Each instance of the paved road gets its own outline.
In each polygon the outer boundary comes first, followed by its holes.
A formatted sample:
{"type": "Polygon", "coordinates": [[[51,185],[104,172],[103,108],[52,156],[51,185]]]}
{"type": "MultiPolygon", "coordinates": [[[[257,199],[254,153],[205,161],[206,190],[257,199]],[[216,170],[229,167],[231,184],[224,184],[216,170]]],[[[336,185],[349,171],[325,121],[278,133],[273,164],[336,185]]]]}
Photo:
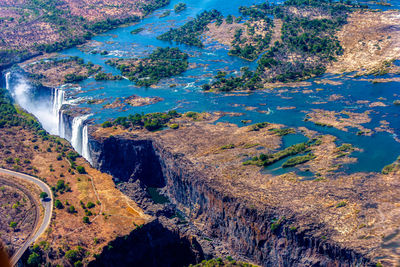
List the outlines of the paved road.
{"type": "Polygon", "coordinates": [[[40,227],[36,233],[30,236],[25,243],[13,256],[11,260],[12,266],[16,265],[19,260],[28,247],[46,230],[50,223],[52,215],[53,205],[52,193],[50,188],[47,184],[40,180],[32,176],[0,168],[0,173],[14,176],[15,177],[23,179],[27,181],[32,182],[38,186],[44,192],[48,193],[49,198],[44,201],[41,201],[45,211],[44,219],[40,227]]]}

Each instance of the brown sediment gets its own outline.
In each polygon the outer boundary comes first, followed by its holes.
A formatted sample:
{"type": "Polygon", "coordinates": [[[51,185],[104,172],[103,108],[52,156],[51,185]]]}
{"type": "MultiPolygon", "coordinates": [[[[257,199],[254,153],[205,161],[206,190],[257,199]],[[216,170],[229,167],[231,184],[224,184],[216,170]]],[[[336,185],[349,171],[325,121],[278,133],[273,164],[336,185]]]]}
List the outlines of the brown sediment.
{"type": "Polygon", "coordinates": [[[160,97],[141,97],[136,95],[132,95],[124,99],[124,102],[130,104],[128,105],[133,106],[135,107],[149,105],[157,103],[164,100],[160,97]]]}
{"type": "Polygon", "coordinates": [[[328,72],[335,73],[351,72],[356,71],[362,74],[385,72],[398,72],[399,68],[391,64],[387,67],[385,62],[391,62],[395,59],[399,59],[400,51],[400,12],[392,10],[383,12],[363,11],[358,11],[354,12],[349,15],[348,22],[337,34],[339,40],[341,45],[344,49],[343,55],[338,57],[337,61],[333,62],[327,69],[328,72]]]}
{"type": "Polygon", "coordinates": [[[371,118],[369,116],[370,111],[366,111],[363,113],[357,113],[346,111],[338,112],[319,109],[314,109],[306,115],[306,120],[311,121],[317,124],[322,126],[333,127],[343,131],[348,131],[349,126],[350,127],[359,129],[359,131],[366,135],[372,135],[373,131],[361,125],[371,121],[371,118]]]}

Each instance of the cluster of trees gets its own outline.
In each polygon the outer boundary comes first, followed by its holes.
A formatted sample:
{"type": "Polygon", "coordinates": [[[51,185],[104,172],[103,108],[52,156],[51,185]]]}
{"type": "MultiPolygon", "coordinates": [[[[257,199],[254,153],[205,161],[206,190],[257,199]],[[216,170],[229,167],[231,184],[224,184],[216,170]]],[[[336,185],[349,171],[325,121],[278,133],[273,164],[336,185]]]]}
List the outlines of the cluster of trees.
{"type": "Polygon", "coordinates": [[[93,23],[94,24],[85,24],[83,27],[87,30],[94,34],[104,33],[105,32],[116,28],[122,25],[127,24],[139,22],[142,19],[138,16],[133,16],[122,19],[112,19],[108,18],[105,20],[93,23]]]}
{"type": "Polygon", "coordinates": [[[185,3],[179,3],[175,5],[174,8],[175,13],[178,13],[186,9],[186,7],[187,7],[185,3]]]}
{"type": "Polygon", "coordinates": [[[169,4],[170,2],[170,0],[154,0],[150,2],[149,3],[143,4],[141,8],[145,16],[149,14],[155,10],[165,6],[169,4]]]}
{"type": "MultiPolygon", "coordinates": [[[[232,42],[232,49],[230,49],[229,54],[230,55],[253,61],[264,51],[268,48],[271,41],[272,33],[273,25],[274,27],[273,21],[270,17],[270,12],[266,12],[262,11],[256,6],[252,6],[250,7],[240,7],[239,10],[243,16],[248,18],[248,20],[245,24],[247,28],[246,29],[249,38],[242,38],[242,30],[240,29],[236,31],[234,40],[232,42]],[[256,22],[254,21],[263,22],[259,25],[255,24],[251,27],[251,22],[256,22]],[[256,29],[263,33],[261,34],[256,34],[256,29]],[[263,28],[258,28],[262,25],[264,25],[263,28]]],[[[226,21],[229,22],[233,19],[228,16],[226,21]]],[[[268,4],[259,5],[261,6],[265,5],[269,6],[268,4]]]]}
{"type": "MultiPolygon", "coordinates": [[[[226,75],[216,75],[213,83],[204,85],[202,89],[209,90],[227,91],[238,90],[253,90],[262,87],[262,83],[269,82],[294,82],[321,75],[326,71],[327,64],[343,53],[343,49],[335,36],[336,32],[346,23],[348,14],[356,8],[363,8],[367,7],[345,1],[334,2],[327,0],[288,0],[284,4],[278,5],[266,3],[247,7],[240,7],[240,11],[243,16],[248,18],[249,22],[263,20],[269,25],[265,30],[267,34],[263,37],[257,36],[253,38],[242,38],[243,30],[237,30],[229,54],[251,60],[255,59],[263,50],[267,49],[258,62],[256,72],[244,71],[240,77],[225,77],[226,75]],[[272,22],[270,16],[281,19],[283,23],[281,33],[281,40],[270,45],[272,22]],[[307,11],[316,16],[301,16],[306,6],[307,11]],[[297,7],[299,15],[290,11],[293,6],[297,7]],[[321,19],[317,16],[325,17],[321,19]]],[[[254,28],[248,27],[248,34],[254,34],[254,28]]]]}
{"type": "Polygon", "coordinates": [[[131,61],[127,64],[125,60],[119,61],[107,61],[108,64],[116,66],[121,72],[121,73],[139,86],[145,86],[147,87],[157,83],[163,78],[168,78],[182,73],[188,69],[188,55],[182,52],[177,48],[168,48],[159,48],[147,57],[143,59],[131,61]]]}
{"type": "Polygon", "coordinates": [[[237,77],[230,76],[225,72],[221,71],[214,77],[215,79],[211,84],[207,84],[203,85],[203,90],[207,91],[211,90],[216,91],[226,92],[236,90],[254,90],[259,89],[263,87],[261,78],[258,73],[250,71],[248,67],[244,67],[241,69],[242,75],[237,77]]]}
{"type": "Polygon", "coordinates": [[[120,75],[113,75],[109,73],[100,72],[98,73],[94,76],[94,78],[96,81],[113,80],[121,80],[122,78],[122,76],[120,75]]]}
{"type": "Polygon", "coordinates": [[[130,115],[127,117],[119,117],[113,121],[107,121],[102,124],[102,128],[106,128],[119,125],[125,128],[135,127],[139,127],[144,128],[150,131],[154,131],[166,127],[167,123],[172,119],[181,116],[174,110],[167,113],[154,113],[143,115],[145,114],[140,114],[130,115]]]}
{"type": "Polygon", "coordinates": [[[174,41],[178,43],[192,46],[203,47],[203,44],[199,38],[202,33],[207,30],[207,25],[215,20],[220,23],[222,23],[223,17],[221,13],[214,9],[210,11],[205,11],[198,15],[196,17],[194,20],[188,22],[181,27],[176,29],[171,29],[167,32],[157,37],[157,39],[167,41],[174,41]]]}
{"type": "Polygon", "coordinates": [[[260,10],[280,18],[283,20],[281,42],[277,42],[262,57],[259,62],[257,71],[264,74],[263,77],[269,82],[291,82],[305,79],[323,74],[326,70],[325,65],[329,62],[335,59],[338,55],[342,54],[343,50],[335,36],[336,31],[340,29],[345,23],[348,15],[357,5],[349,5],[338,2],[310,0],[288,0],[281,6],[274,6],[266,4],[258,6],[260,10]],[[326,18],[321,19],[317,18],[297,16],[289,11],[291,6],[297,7],[301,15],[302,8],[307,7],[308,11],[311,8],[313,13],[318,14],[326,18]],[[293,55],[296,55],[297,60],[293,60],[293,55]]]}

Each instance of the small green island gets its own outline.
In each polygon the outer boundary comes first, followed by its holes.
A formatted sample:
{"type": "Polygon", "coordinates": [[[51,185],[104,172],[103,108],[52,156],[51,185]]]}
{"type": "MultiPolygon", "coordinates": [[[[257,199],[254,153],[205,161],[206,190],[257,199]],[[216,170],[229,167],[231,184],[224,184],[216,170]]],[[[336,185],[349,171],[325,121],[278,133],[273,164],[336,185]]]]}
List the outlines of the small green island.
{"type": "Polygon", "coordinates": [[[164,78],[169,78],[182,73],[188,69],[188,54],[182,52],[177,48],[168,48],[159,48],[157,49],[147,57],[142,59],[120,59],[107,61],[107,64],[115,67],[121,71],[122,75],[135,82],[139,86],[144,86],[148,87],[157,83],[164,78]]]}
{"type": "Polygon", "coordinates": [[[177,13],[181,12],[187,8],[187,5],[184,3],[179,3],[175,5],[174,8],[175,13],[177,13]]]}

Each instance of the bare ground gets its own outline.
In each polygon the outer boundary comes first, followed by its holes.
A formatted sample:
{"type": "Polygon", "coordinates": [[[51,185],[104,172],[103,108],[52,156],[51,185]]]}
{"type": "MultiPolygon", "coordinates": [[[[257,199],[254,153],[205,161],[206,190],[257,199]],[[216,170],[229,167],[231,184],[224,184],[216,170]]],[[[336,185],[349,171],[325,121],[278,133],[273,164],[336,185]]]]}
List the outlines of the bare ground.
{"type": "MultiPolygon", "coordinates": [[[[338,38],[344,50],[344,54],[337,59],[338,60],[328,67],[327,71],[333,73],[353,72],[354,71],[368,73],[375,70],[379,70],[384,62],[400,58],[400,11],[375,12],[369,11],[359,11],[351,14],[348,19],[348,23],[343,28],[337,35],[338,38]]],[[[397,67],[394,71],[398,71],[397,67]]]]}

